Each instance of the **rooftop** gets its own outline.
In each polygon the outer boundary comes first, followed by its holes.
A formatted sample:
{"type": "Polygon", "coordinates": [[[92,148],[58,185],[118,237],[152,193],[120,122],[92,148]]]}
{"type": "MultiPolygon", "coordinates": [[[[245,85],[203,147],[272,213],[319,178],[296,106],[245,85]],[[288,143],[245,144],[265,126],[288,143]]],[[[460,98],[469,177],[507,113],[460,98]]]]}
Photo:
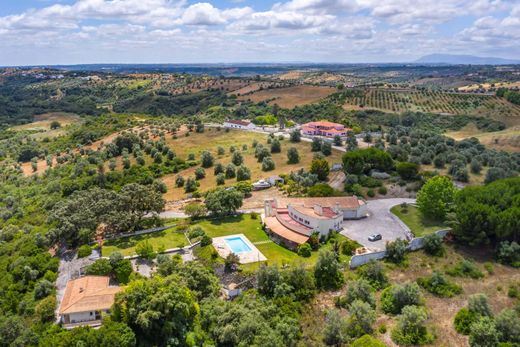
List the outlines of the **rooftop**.
{"type": "Polygon", "coordinates": [[[315,126],[326,127],[340,127],[344,128],[344,125],[342,124],[326,121],[315,121],[313,122],[309,122],[302,125],[304,127],[306,126],[311,127],[315,126]]]}
{"type": "Polygon", "coordinates": [[[315,197],[293,198],[282,198],[276,199],[275,203],[276,208],[287,208],[288,205],[300,205],[305,207],[312,208],[316,205],[319,205],[323,207],[338,207],[344,209],[356,209],[360,206],[366,203],[362,200],[361,200],[355,196],[343,196],[341,197],[315,197]]]}
{"type": "Polygon", "coordinates": [[[109,277],[103,276],[86,276],[81,278],[68,281],[59,310],[59,314],[66,314],[91,311],[107,310],[113,305],[115,294],[119,292],[122,289],[119,287],[109,286],[109,277]]]}
{"type": "Polygon", "coordinates": [[[298,244],[306,243],[310,236],[306,236],[291,230],[281,224],[279,220],[275,217],[265,217],[264,222],[269,229],[274,233],[278,235],[287,240],[294,242],[298,244]]]}

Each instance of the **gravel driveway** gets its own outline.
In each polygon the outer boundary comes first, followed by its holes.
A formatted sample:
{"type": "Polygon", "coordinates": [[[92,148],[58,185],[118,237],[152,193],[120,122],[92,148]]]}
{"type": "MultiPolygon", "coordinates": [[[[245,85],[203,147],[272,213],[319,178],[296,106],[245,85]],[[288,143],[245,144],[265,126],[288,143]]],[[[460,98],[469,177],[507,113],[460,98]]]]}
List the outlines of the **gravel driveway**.
{"type": "Polygon", "coordinates": [[[415,199],[397,198],[381,199],[368,201],[368,217],[360,220],[345,220],[343,223],[343,229],[340,234],[358,242],[364,246],[373,249],[383,250],[387,241],[392,241],[398,238],[405,239],[410,235],[408,227],[390,212],[390,208],[403,202],[410,203],[415,203],[415,199]],[[382,240],[374,242],[367,241],[369,236],[378,233],[382,235],[382,240]]]}

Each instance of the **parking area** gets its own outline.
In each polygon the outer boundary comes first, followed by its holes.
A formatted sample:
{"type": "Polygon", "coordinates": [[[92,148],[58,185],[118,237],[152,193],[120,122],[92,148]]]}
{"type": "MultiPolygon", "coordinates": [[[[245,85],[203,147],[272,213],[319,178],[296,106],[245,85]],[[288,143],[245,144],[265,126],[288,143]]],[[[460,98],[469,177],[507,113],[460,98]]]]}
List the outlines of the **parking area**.
{"type": "Polygon", "coordinates": [[[366,247],[375,250],[383,250],[387,241],[392,241],[398,238],[407,239],[411,237],[411,233],[406,225],[390,212],[390,208],[403,202],[410,203],[415,203],[415,199],[396,198],[371,200],[367,204],[368,210],[368,217],[358,220],[344,220],[341,234],[351,239],[356,241],[366,247]],[[373,242],[368,241],[368,237],[373,234],[382,234],[382,240],[373,242]]]}

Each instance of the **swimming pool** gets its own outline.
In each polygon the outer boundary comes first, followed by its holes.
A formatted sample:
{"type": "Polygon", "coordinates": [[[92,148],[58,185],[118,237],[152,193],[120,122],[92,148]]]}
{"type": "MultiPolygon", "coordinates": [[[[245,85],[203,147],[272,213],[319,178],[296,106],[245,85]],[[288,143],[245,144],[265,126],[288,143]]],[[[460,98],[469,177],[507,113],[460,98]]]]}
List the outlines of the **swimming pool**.
{"type": "Polygon", "coordinates": [[[249,246],[242,238],[238,236],[239,237],[234,237],[226,238],[225,241],[227,245],[231,250],[235,254],[252,251],[252,250],[249,246]]]}

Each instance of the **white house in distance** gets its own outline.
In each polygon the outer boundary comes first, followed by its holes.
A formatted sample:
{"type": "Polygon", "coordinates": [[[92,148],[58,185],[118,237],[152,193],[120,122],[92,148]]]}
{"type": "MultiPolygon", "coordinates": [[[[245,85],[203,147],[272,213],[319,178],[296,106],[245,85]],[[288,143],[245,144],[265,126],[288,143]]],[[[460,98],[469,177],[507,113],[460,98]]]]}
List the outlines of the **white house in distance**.
{"type": "Polygon", "coordinates": [[[338,231],[342,229],[342,223],[344,219],[359,219],[367,216],[367,206],[364,200],[362,200],[355,196],[346,197],[290,198],[267,199],[264,204],[264,224],[270,236],[283,243],[288,247],[294,249],[299,245],[307,242],[312,233],[317,232],[324,236],[332,230],[338,231]]]}
{"type": "Polygon", "coordinates": [[[60,320],[65,326],[70,325],[76,326],[79,325],[99,325],[101,322],[101,313],[108,313],[114,302],[115,294],[119,292],[121,288],[117,286],[109,286],[109,277],[103,276],[86,276],[68,282],[60,305],[59,312],[60,320]]]}
{"type": "Polygon", "coordinates": [[[255,124],[247,120],[228,120],[224,122],[224,128],[240,129],[251,130],[256,128],[255,124]]]}

